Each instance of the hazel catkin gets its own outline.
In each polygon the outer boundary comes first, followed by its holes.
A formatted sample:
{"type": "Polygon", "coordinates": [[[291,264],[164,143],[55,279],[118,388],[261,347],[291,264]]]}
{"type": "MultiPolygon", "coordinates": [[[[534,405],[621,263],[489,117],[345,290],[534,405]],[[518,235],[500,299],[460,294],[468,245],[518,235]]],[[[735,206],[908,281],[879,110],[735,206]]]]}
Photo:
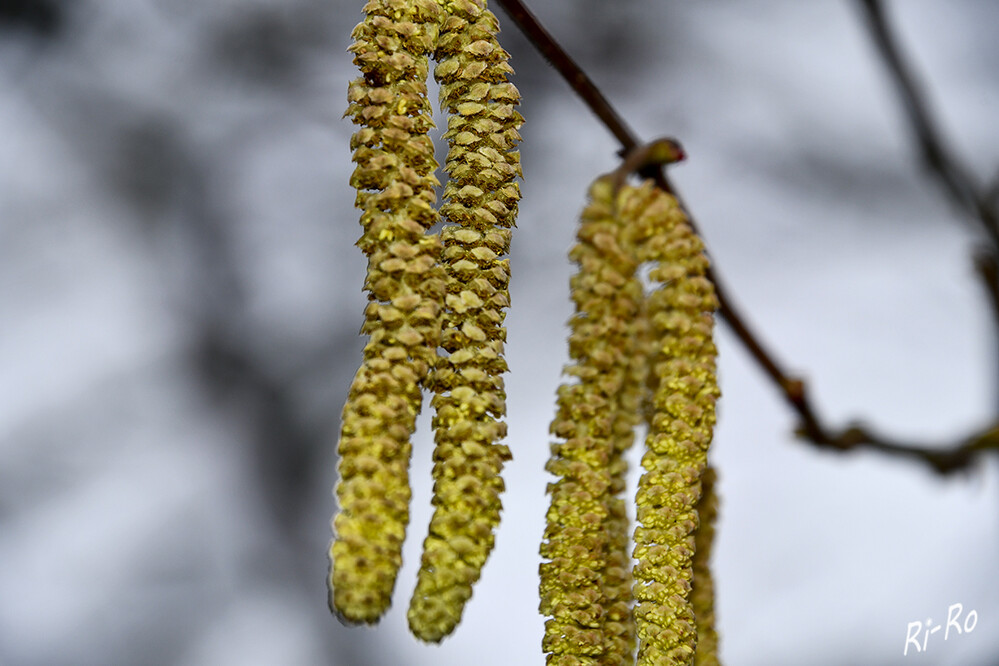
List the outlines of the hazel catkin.
{"type": "Polygon", "coordinates": [[[513,72],[497,39],[498,21],[481,0],[440,0],[445,12],[435,56],[439,63],[434,71],[441,88],[441,107],[450,115],[444,136],[449,146],[446,169],[448,176],[441,213],[444,219],[442,265],[447,285],[440,354],[432,377],[435,434],[433,515],[425,541],[420,571],[408,614],[410,628],[419,639],[438,642],[455,628],[492,547],[501,509],[500,493],[505,488],[499,471],[512,454],[504,443],[505,390],[502,375],[507,369],[503,352],[507,332],[503,325],[509,301],[509,249],[520,194],[516,179],[521,175],[517,129],[523,120],[515,108],[520,94],[506,78],[513,72]]]}
{"type": "Polygon", "coordinates": [[[428,59],[437,42],[441,10],[434,0],[371,0],[364,6],[365,18],[354,30],[351,50],[362,75],[349,85],[347,113],[358,127],[350,141],[356,168],[351,177],[363,232],[357,244],[369,260],[365,285],[369,301],[362,330],[369,338],[344,408],[338,448],[340,479],[336,491],[340,512],[335,516],[329,581],[331,608],[346,622],[376,622],[388,607],[401,561],[401,549],[409,516],[408,465],[416,416],[421,407],[421,388],[435,362],[445,284],[438,263],[441,242],[427,230],[436,222],[434,148],[428,133],[433,124],[426,86],[428,59]]]}

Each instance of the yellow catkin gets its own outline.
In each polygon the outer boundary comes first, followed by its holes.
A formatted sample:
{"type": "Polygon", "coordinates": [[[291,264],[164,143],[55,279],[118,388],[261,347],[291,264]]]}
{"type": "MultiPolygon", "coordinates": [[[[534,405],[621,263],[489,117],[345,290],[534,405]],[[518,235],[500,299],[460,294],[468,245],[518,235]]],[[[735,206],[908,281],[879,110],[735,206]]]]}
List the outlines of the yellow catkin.
{"type": "Polygon", "coordinates": [[[638,664],[644,666],[683,665],[692,664],[697,638],[690,598],[695,533],[698,523],[697,504],[715,417],[715,405],[718,395],[715,368],[716,349],[712,338],[714,310],[718,307],[712,284],[705,277],[708,264],[702,246],[675,199],[647,182],[638,187],[622,187],[617,202],[621,215],[631,219],[641,261],[655,263],[649,277],[657,287],[646,302],[654,347],[651,357],[652,414],[636,499],[638,523],[634,535],[635,618],[638,637],[638,664]]]}
{"type": "Polygon", "coordinates": [[[503,323],[508,302],[510,236],[520,195],[516,179],[521,173],[519,155],[514,149],[520,138],[519,92],[506,78],[513,71],[507,63],[509,55],[497,44],[498,21],[481,0],[439,0],[445,12],[435,56],[438,61],[435,74],[441,85],[441,106],[449,113],[447,171],[449,176],[440,213],[450,225],[442,229],[442,264],[447,282],[441,356],[433,376],[435,448],[433,515],[408,616],[411,631],[421,640],[438,641],[454,630],[494,543],[494,531],[500,520],[501,467],[511,457],[508,447],[498,442],[506,435],[503,373],[508,368],[502,354],[506,333],[503,323]]]}
{"type": "Polygon", "coordinates": [[[613,448],[609,465],[611,476],[611,497],[608,531],[611,540],[607,566],[603,578],[605,604],[608,608],[608,624],[606,628],[608,650],[603,663],[609,666],[631,666],[634,662],[635,640],[635,623],[631,608],[633,598],[630,547],[631,531],[623,497],[627,484],[628,465],[624,457],[634,442],[634,427],[642,422],[643,406],[648,394],[646,388],[648,369],[647,357],[648,323],[643,299],[632,323],[630,340],[626,352],[630,358],[629,375],[620,394],[615,416],[613,448]]]}
{"type": "Polygon", "coordinates": [[[336,492],[340,509],[334,520],[335,537],[330,550],[331,609],[347,622],[376,622],[388,607],[401,561],[401,548],[409,516],[408,466],[415,420],[421,404],[421,388],[434,362],[439,341],[444,282],[438,264],[441,242],[427,231],[436,222],[434,148],[427,132],[434,126],[427,94],[428,56],[435,49],[442,12],[434,0],[372,0],[364,6],[365,20],[354,29],[351,51],[362,75],[349,85],[347,114],[359,127],[350,141],[356,167],[350,182],[358,191],[356,201],[363,230],[358,245],[368,258],[366,286],[369,302],[362,331],[369,336],[361,365],[351,385],[343,413],[339,444],[339,481],[336,492]]]}
{"type": "Polygon", "coordinates": [[[604,176],[591,186],[589,206],[583,212],[577,241],[569,256],[579,267],[570,284],[576,307],[568,346],[573,363],[565,371],[577,380],[558,389],[558,410],[550,431],[562,441],[554,443],[547,469],[558,478],[549,487],[551,499],[541,556],[540,611],[548,617],[543,643],[548,664],[630,664],[634,639],[629,609],[630,591],[627,518],[624,503],[617,495],[624,490],[626,466],[622,455],[630,443],[639,412],[643,381],[634,381],[641,372],[634,360],[643,295],[640,281],[636,277],[637,259],[625,239],[627,222],[615,215],[613,179],[604,176]]]}
{"type": "Polygon", "coordinates": [[[719,666],[718,647],[718,637],[716,629],[714,601],[714,586],[710,566],[710,556],[713,543],[715,529],[714,525],[718,512],[718,501],[716,491],[717,476],[714,468],[708,466],[702,477],[702,496],[697,506],[699,524],[695,537],[695,550],[692,566],[692,580],[691,601],[698,638],[694,662],[694,666],[719,666]]]}

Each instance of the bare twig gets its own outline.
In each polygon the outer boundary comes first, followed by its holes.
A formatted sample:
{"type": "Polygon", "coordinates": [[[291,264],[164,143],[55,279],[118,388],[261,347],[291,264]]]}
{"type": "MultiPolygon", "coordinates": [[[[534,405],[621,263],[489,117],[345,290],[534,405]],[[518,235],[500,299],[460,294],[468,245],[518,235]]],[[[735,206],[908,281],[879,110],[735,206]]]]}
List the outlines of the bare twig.
{"type": "Polygon", "coordinates": [[[520,0],[498,0],[505,11],[546,60],[557,70],[573,89],[622,145],[622,152],[629,152],[639,144],[638,140],[624,121],[589,77],[565,51],[520,0]]]}
{"type": "Polygon", "coordinates": [[[873,41],[889,72],[903,105],[911,129],[919,146],[924,163],[941,183],[949,197],[976,218],[994,247],[999,248],[999,226],[997,222],[994,201],[990,201],[985,191],[977,185],[967,170],[952,154],[929,110],[929,106],[901,52],[889,26],[880,0],[857,0],[864,11],[873,41]]]}
{"type": "Polygon", "coordinates": [[[873,42],[887,69],[900,98],[912,132],[919,146],[922,158],[930,173],[941,185],[947,195],[978,225],[988,241],[988,247],[977,251],[973,258],[977,272],[985,289],[994,316],[999,326],[999,253],[999,213],[997,209],[997,194],[999,190],[999,179],[987,187],[980,186],[961,162],[954,156],[929,110],[929,105],[901,51],[890,27],[881,0],[857,0],[864,13],[873,42]]]}
{"type": "Polygon", "coordinates": [[[991,304],[996,326],[999,330],[999,267],[995,253],[984,249],[975,253],[973,260],[978,273],[986,290],[987,295],[991,304]]]}
{"type": "MultiPolygon", "coordinates": [[[[955,447],[928,448],[889,440],[858,425],[836,432],[824,425],[808,396],[804,381],[788,373],[774,355],[751,329],[734,304],[713,266],[708,275],[714,284],[719,302],[719,314],[760,367],[779,389],[800,420],[797,434],[819,447],[842,451],[864,448],[923,462],[936,472],[945,474],[970,467],[979,451],[999,449],[999,427],[992,427],[965,438],[955,447]]],[[[672,186],[661,164],[651,163],[643,158],[628,159],[638,151],[647,151],[589,77],[565,51],[520,0],[496,0],[531,42],[546,58],[621,144],[626,161],[642,165],[638,171],[643,177],[653,177],[661,188],[674,194],[683,206],[682,199],[672,186]]],[[[905,84],[900,86],[913,101],[914,111],[910,112],[929,164],[940,165],[937,172],[943,177],[951,196],[966,206],[971,202],[985,200],[970,195],[963,174],[947,156],[927,113],[911,82],[911,77],[906,74],[905,84]]],[[[999,314],[999,286],[994,292],[999,314]]],[[[688,208],[684,206],[691,224],[696,224],[688,208]]],[[[872,0],[861,0],[866,5],[878,5],[872,0]]],[[[896,50],[892,50],[897,62],[902,65],[896,50]]],[[[993,233],[996,243],[999,248],[999,233],[993,233]]],[[[900,66],[897,71],[905,73],[905,68],[900,66]]],[[[981,217],[984,224],[989,218],[981,217]]]]}

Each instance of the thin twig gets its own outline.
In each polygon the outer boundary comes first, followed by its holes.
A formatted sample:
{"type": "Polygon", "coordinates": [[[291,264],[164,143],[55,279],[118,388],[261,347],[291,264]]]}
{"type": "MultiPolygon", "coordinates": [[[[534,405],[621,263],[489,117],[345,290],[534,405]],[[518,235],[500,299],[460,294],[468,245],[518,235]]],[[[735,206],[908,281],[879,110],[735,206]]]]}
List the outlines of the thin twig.
{"type": "Polygon", "coordinates": [[[984,248],[975,253],[973,259],[975,268],[979,275],[986,290],[986,294],[991,304],[997,330],[999,330],[999,265],[994,252],[984,248]]]}
{"type": "MultiPolygon", "coordinates": [[[[818,446],[840,451],[864,448],[921,461],[938,473],[945,474],[966,468],[973,462],[976,453],[988,449],[999,449],[999,429],[990,428],[967,437],[955,448],[928,449],[890,440],[855,425],[837,433],[823,424],[808,396],[804,381],[788,373],[740,314],[715,270],[711,268],[708,276],[714,284],[719,303],[719,314],[754,359],[783,394],[800,419],[797,434],[818,446]]],[[[643,145],[588,76],[566,52],[520,0],[496,0],[532,43],[538,49],[621,144],[626,159],[643,145]]],[[[946,172],[955,184],[952,195],[964,202],[967,195],[956,172],[942,156],[946,154],[931,139],[936,136],[923,105],[916,105],[920,112],[912,114],[929,140],[921,144],[932,146],[933,164],[947,164],[946,172]]],[[[646,164],[638,172],[645,177],[653,177],[661,188],[674,194],[687,213],[691,224],[695,225],[694,219],[666,175],[661,164],[646,164]]],[[[911,85],[905,85],[905,89],[918,100],[911,85]]],[[[999,313],[999,289],[997,289],[997,309],[999,313]]],[[[877,4],[870,0],[861,0],[868,4],[877,4]]]]}
{"type": "Polygon", "coordinates": [[[904,57],[890,27],[881,0],[857,0],[865,16],[873,42],[885,65],[899,96],[912,132],[920,149],[922,160],[950,198],[975,221],[985,235],[989,245],[988,249],[977,251],[974,257],[976,271],[984,286],[994,316],[999,323],[999,272],[995,269],[999,261],[999,216],[994,188],[999,188],[999,180],[987,187],[981,187],[948,148],[945,140],[929,109],[929,105],[904,57]]]}
{"type": "Polygon", "coordinates": [[[943,135],[929,110],[929,106],[890,29],[880,0],[858,0],[859,5],[863,8],[875,47],[882,58],[900,98],[911,129],[919,146],[924,163],[938,179],[950,198],[975,217],[995,247],[999,249],[999,230],[994,203],[989,201],[986,192],[979,187],[966,169],[947,148],[943,135]]]}
{"type": "Polygon", "coordinates": [[[606,98],[580,66],[573,60],[520,0],[498,0],[499,3],[522,32],[532,43],[546,60],[556,69],[621,144],[623,152],[628,152],[635,148],[639,142],[621,116],[615,111],[606,98]]]}

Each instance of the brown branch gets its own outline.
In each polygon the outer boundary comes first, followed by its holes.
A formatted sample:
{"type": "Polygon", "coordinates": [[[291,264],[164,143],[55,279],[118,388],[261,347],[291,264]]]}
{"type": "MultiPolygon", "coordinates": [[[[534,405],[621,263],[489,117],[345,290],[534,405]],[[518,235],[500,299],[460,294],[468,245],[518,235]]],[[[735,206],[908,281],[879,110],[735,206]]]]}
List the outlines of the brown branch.
{"type": "MultiPolygon", "coordinates": [[[[779,389],[801,421],[796,433],[819,447],[842,451],[866,448],[890,455],[905,457],[923,462],[939,473],[945,474],[969,467],[979,451],[999,449],[999,425],[965,438],[955,449],[927,449],[889,440],[858,426],[852,426],[840,432],[835,432],[823,424],[808,396],[804,381],[788,373],[762,341],[751,329],[734,304],[713,266],[707,275],[714,284],[719,302],[719,314],[760,367],[779,389]]],[[[696,226],[694,219],[671,183],[662,167],[662,162],[648,159],[652,144],[643,145],[587,75],[520,0],[496,0],[536,48],[561,75],[619,142],[627,165],[633,164],[641,176],[654,178],[660,188],[675,195],[687,214],[691,224],[696,226]]],[[[946,171],[954,179],[951,163],[940,156],[945,154],[933,140],[936,135],[922,105],[917,104],[913,117],[922,132],[921,143],[932,150],[933,164],[948,165],[946,171]]],[[[903,87],[910,92],[916,90],[910,84],[903,87]]],[[[999,313],[999,289],[997,289],[997,309],[999,313]]],[[[877,4],[869,0],[861,0],[867,4],[877,4]]],[[[960,188],[962,200],[966,193],[960,188]]]]}
{"type": "Polygon", "coordinates": [[[991,306],[997,328],[999,330],[999,266],[995,253],[984,249],[975,253],[973,259],[975,267],[985,287],[991,306]]]}
{"type": "Polygon", "coordinates": [[[990,450],[994,452],[999,450],[999,425],[995,425],[965,437],[956,445],[916,446],[883,437],[859,425],[854,425],[821,442],[815,440],[802,428],[797,431],[798,435],[821,447],[844,451],[864,448],[882,453],[906,458],[928,465],[932,471],[944,475],[969,469],[975,461],[977,454],[990,450]]]}
{"type": "Polygon", "coordinates": [[[504,10],[545,59],[556,69],[619,142],[622,146],[622,152],[629,152],[640,143],[625,122],[590,78],[567,53],[520,0],[497,0],[504,10]]]}

